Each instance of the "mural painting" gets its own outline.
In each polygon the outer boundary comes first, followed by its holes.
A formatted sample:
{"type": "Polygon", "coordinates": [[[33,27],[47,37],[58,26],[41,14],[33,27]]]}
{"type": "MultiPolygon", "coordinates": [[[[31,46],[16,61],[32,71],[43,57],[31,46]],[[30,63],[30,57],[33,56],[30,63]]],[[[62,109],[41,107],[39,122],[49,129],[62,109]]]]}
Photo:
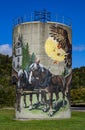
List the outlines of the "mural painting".
{"type": "Polygon", "coordinates": [[[23,34],[18,34],[18,36],[15,41],[14,39],[13,46],[13,57],[12,68],[13,74],[12,72],[13,81],[16,85],[16,118],[21,118],[34,119],[41,118],[39,119],[56,118],[60,118],[71,117],[65,115],[66,113],[64,112],[68,111],[67,114],[70,112],[70,87],[72,75],[72,69],[71,71],[72,61],[72,49],[71,40],[70,42],[68,31],[61,26],[56,26],[56,24],[52,24],[49,28],[49,35],[45,41],[45,43],[43,44],[46,57],[51,59],[53,63],[53,65],[57,66],[60,62],[62,64],[63,61],[64,65],[64,69],[60,75],[52,73],[42,62],[40,58],[34,53],[36,52],[31,52],[29,48],[30,48],[30,44],[28,43],[24,43],[23,38],[23,34]]]}

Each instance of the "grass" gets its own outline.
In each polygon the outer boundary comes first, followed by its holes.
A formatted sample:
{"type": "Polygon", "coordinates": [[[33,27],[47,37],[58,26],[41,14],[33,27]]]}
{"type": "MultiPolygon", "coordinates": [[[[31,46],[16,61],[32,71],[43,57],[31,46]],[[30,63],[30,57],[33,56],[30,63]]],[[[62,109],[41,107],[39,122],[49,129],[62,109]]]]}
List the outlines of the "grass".
{"type": "Polygon", "coordinates": [[[85,112],[72,112],[72,117],[71,119],[67,119],[51,120],[34,120],[24,121],[20,121],[14,120],[14,114],[15,116],[14,110],[12,110],[0,109],[0,130],[85,130],[85,112]]]}

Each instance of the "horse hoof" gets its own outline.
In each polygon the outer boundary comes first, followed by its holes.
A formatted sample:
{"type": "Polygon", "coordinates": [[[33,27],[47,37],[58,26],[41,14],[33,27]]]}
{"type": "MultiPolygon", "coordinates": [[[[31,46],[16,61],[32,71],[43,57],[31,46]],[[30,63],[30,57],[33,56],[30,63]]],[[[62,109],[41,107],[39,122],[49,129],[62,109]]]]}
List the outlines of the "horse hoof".
{"type": "Polygon", "coordinates": [[[27,109],[32,110],[32,106],[28,106],[30,107],[27,109]]]}
{"type": "Polygon", "coordinates": [[[18,110],[16,111],[21,112],[21,109],[19,108],[16,109],[18,110]]]}
{"type": "Polygon", "coordinates": [[[52,117],[53,115],[53,111],[51,111],[53,110],[49,111],[49,116],[52,117]]]}
{"type": "Polygon", "coordinates": [[[43,112],[47,112],[47,108],[45,108],[44,107],[43,112]]]}
{"type": "Polygon", "coordinates": [[[49,113],[49,116],[52,117],[53,113],[49,113]]]}
{"type": "Polygon", "coordinates": [[[39,105],[40,103],[41,102],[36,102],[36,105],[39,105]]]}
{"type": "Polygon", "coordinates": [[[44,105],[44,102],[41,101],[41,105],[44,105]]]}
{"type": "Polygon", "coordinates": [[[24,104],[24,108],[28,107],[26,106],[28,105],[24,104]]]}

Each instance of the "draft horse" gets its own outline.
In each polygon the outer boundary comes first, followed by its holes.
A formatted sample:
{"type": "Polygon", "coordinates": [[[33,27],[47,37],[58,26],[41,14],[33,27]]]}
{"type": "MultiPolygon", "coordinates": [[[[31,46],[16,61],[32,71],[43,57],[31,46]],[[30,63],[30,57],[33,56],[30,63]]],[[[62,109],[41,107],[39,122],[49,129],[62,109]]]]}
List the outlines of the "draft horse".
{"type": "Polygon", "coordinates": [[[69,96],[70,86],[72,76],[72,72],[66,76],[64,77],[60,75],[56,75],[48,74],[47,76],[47,71],[49,74],[49,71],[47,70],[43,72],[40,74],[40,81],[43,81],[43,84],[42,85],[46,93],[47,91],[49,98],[49,115],[52,116],[53,114],[53,104],[52,106],[53,102],[52,104],[53,98],[53,93],[55,93],[56,97],[56,104],[57,106],[57,101],[59,98],[59,92],[62,92],[63,98],[63,105],[64,107],[65,97],[66,95],[69,100],[69,96]],[[47,81],[47,84],[44,83],[47,81]]]}
{"type": "MultiPolygon", "coordinates": [[[[32,84],[29,84],[28,79],[29,77],[26,71],[21,69],[18,73],[18,79],[16,91],[16,98],[17,104],[16,102],[17,106],[17,109],[20,113],[21,111],[20,103],[21,101],[21,97],[23,94],[24,98],[24,103],[26,108],[27,104],[26,106],[26,94],[22,92],[27,91],[29,91],[30,101],[29,110],[33,109],[32,108],[32,93],[34,89],[34,87],[35,89],[37,85],[38,87],[38,80],[39,80],[37,76],[37,75],[38,74],[34,75],[35,73],[33,73],[34,79],[33,78],[32,84]]],[[[37,99],[39,103],[39,95],[37,92],[37,99]]]]}

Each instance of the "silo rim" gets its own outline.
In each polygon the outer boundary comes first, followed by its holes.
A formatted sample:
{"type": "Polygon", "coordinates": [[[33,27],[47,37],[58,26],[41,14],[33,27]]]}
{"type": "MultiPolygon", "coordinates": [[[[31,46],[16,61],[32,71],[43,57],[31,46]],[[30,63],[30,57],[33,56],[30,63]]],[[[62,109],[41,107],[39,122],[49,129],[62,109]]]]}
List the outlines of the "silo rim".
{"type": "MultiPolygon", "coordinates": [[[[15,25],[14,28],[21,25],[24,25],[32,23],[34,24],[35,22],[35,24],[40,23],[44,23],[40,21],[32,21],[30,22],[25,22],[15,25]]],[[[51,23],[55,23],[59,25],[65,26],[69,28],[72,28],[72,26],[59,22],[57,22],[47,21],[46,23],[50,24],[51,23]]]]}

